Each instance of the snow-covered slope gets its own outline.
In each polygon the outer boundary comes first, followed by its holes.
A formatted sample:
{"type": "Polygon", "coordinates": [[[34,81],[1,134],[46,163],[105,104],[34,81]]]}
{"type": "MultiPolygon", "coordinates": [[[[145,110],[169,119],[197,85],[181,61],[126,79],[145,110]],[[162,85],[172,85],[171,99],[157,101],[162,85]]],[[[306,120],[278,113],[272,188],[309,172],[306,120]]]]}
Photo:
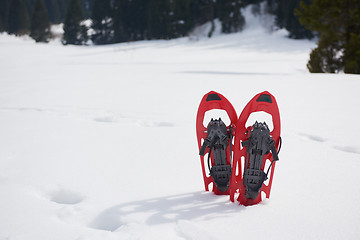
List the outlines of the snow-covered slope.
{"type": "Polygon", "coordinates": [[[360,86],[360,76],[351,75],[309,74],[305,67],[310,50],[315,46],[314,42],[289,40],[282,31],[270,33],[255,23],[240,33],[193,41],[186,38],[168,41],[149,41],[94,47],[63,46],[54,42],[47,45],[0,34],[0,240],[30,240],[157,239],[359,239],[360,188],[358,172],[360,168],[359,111],[358,90],[360,86]],[[195,120],[197,108],[202,96],[210,90],[218,91],[231,100],[239,115],[245,104],[257,93],[268,89],[277,99],[281,113],[283,145],[274,178],[271,198],[256,206],[246,207],[230,202],[227,196],[217,196],[204,191],[195,133],[195,120]]]}

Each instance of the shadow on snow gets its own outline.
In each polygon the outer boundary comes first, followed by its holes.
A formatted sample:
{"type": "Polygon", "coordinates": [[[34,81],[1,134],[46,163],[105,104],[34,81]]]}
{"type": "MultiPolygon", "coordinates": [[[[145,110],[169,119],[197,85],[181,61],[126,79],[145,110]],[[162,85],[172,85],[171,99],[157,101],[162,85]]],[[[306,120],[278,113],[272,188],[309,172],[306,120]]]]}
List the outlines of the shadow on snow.
{"type": "Polygon", "coordinates": [[[111,231],[115,231],[122,226],[134,222],[141,222],[147,225],[155,225],[167,223],[175,223],[180,220],[186,220],[203,219],[207,220],[217,218],[227,217],[230,213],[237,213],[245,209],[244,207],[230,202],[228,196],[217,196],[212,193],[206,192],[195,192],[169,196],[150,199],[132,202],[116,205],[105,210],[98,215],[88,226],[95,229],[111,231]]]}

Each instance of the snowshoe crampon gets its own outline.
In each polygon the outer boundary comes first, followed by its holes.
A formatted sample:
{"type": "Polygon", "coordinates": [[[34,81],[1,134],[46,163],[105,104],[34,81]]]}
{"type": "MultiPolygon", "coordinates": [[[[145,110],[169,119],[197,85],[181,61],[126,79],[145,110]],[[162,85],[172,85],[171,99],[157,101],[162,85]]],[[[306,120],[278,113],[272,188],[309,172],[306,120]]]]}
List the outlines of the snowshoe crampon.
{"type": "Polygon", "coordinates": [[[237,119],[237,115],[235,110],[229,101],[225,97],[218,93],[211,91],[204,96],[201,102],[197,113],[196,128],[199,151],[203,177],[206,191],[209,191],[209,186],[213,184],[212,191],[216,194],[229,194],[229,187],[231,182],[232,150],[233,148],[232,143],[233,131],[237,119]],[[205,113],[214,109],[225,110],[230,120],[230,124],[227,127],[221,119],[211,119],[206,128],[203,124],[205,113]],[[206,170],[206,164],[209,170],[207,174],[206,170]],[[207,159],[207,164],[205,163],[205,159],[207,159]]]}
{"type": "Polygon", "coordinates": [[[278,159],[278,152],[280,141],[280,117],[278,107],[274,96],[267,92],[262,92],[254,97],[246,106],[242,112],[236,125],[234,152],[234,158],[231,181],[230,188],[230,200],[234,202],[235,194],[238,193],[239,195],[237,200],[243,205],[253,205],[262,201],[261,191],[265,193],[265,197],[269,199],[276,162],[278,159]],[[252,126],[247,128],[245,125],[251,113],[262,111],[272,116],[273,128],[271,133],[266,123],[255,122],[252,126]],[[267,161],[269,166],[264,170],[267,161]]]}

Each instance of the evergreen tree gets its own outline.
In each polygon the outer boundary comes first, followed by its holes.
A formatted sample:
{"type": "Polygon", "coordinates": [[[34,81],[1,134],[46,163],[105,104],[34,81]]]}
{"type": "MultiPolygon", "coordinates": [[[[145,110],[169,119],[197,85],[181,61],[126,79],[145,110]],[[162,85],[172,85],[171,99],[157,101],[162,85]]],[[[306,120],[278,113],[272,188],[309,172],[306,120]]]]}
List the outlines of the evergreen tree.
{"type": "Polygon", "coordinates": [[[133,41],[142,40],[146,38],[147,36],[147,22],[148,4],[148,0],[126,0],[125,3],[123,15],[125,24],[124,26],[128,40],[129,41],[133,41]]]}
{"type": "Polygon", "coordinates": [[[81,45],[86,44],[87,38],[88,38],[86,28],[85,26],[81,25],[81,21],[83,20],[80,3],[79,4],[79,0],[70,0],[67,11],[64,24],[64,33],[63,37],[62,42],[65,45],[70,44],[77,45],[81,45]]]}
{"type": "Polygon", "coordinates": [[[243,1],[239,0],[219,0],[219,20],[221,21],[222,25],[222,32],[225,33],[229,33],[238,32],[242,30],[245,23],[245,20],[241,13],[241,9],[244,5],[243,1]]]}
{"type": "Polygon", "coordinates": [[[65,20],[66,15],[68,6],[69,4],[69,0],[57,0],[60,14],[60,22],[64,22],[65,20]]]}
{"type": "Polygon", "coordinates": [[[345,73],[349,73],[360,74],[360,34],[359,32],[357,33],[350,33],[349,39],[347,43],[345,44],[344,49],[343,64],[344,62],[344,71],[345,73]]]}
{"type": "Polygon", "coordinates": [[[45,4],[43,0],[37,0],[33,11],[31,22],[31,29],[30,36],[37,42],[48,42],[51,36],[50,28],[50,24],[47,11],[45,4]]]}
{"type": "Polygon", "coordinates": [[[148,18],[147,23],[148,21],[148,35],[149,39],[169,39],[169,30],[170,26],[169,25],[171,13],[170,8],[170,0],[150,0],[149,7],[148,18]]]}
{"type": "Polygon", "coordinates": [[[327,38],[320,39],[318,44],[318,48],[313,49],[310,55],[310,59],[308,62],[307,67],[311,73],[323,73],[325,72],[330,73],[334,73],[338,72],[342,61],[338,57],[338,53],[341,47],[337,43],[332,40],[334,36],[330,36],[327,38]]]}
{"type": "Polygon", "coordinates": [[[92,41],[96,44],[106,44],[114,42],[114,31],[113,14],[113,10],[111,4],[111,0],[95,0],[93,7],[92,18],[92,28],[94,32],[91,37],[92,41]]]}
{"type": "Polygon", "coordinates": [[[192,28],[191,9],[191,0],[175,0],[171,3],[170,20],[170,38],[176,38],[185,36],[191,29],[192,28]]]}
{"type": "Polygon", "coordinates": [[[114,25],[114,41],[117,42],[124,42],[128,40],[127,34],[126,31],[126,18],[125,20],[126,4],[127,0],[115,0],[114,6],[113,7],[114,15],[113,19],[114,25]]]}
{"type": "Polygon", "coordinates": [[[7,31],[8,27],[7,26],[9,10],[9,0],[0,0],[0,32],[7,31]]]}
{"type": "Polygon", "coordinates": [[[193,26],[194,27],[201,25],[205,23],[210,22],[211,24],[211,28],[208,34],[208,37],[211,37],[215,28],[214,20],[216,17],[216,10],[215,12],[216,5],[216,1],[212,0],[193,0],[191,4],[191,18],[193,26]]]}
{"type": "MultiPolygon", "coordinates": [[[[32,14],[36,0],[24,0],[25,5],[27,9],[28,15],[31,16],[32,16],[32,14]]],[[[11,1],[13,0],[9,0],[11,1]]]]}
{"type": "Polygon", "coordinates": [[[8,22],[8,32],[9,34],[22,35],[27,34],[29,30],[30,24],[29,17],[26,6],[23,0],[11,0],[9,9],[8,22]]]}
{"type": "Polygon", "coordinates": [[[187,34],[191,27],[191,14],[190,10],[191,0],[115,0],[114,15],[113,19],[114,27],[114,37],[116,42],[130,41],[134,41],[146,39],[168,39],[183,36],[187,34]]]}
{"type": "Polygon", "coordinates": [[[45,4],[48,12],[49,21],[54,24],[57,24],[61,22],[61,16],[59,4],[58,0],[45,0],[45,4]]]}
{"type": "Polygon", "coordinates": [[[346,73],[353,73],[360,74],[360,2],[357,0],[336,1],[330,0],[313,0],[311,6],[301,2],[301,8],[295,12],[299,17],[301,23],[309,29],[318,32],[320,38],[318,44],[317,48],[312,51],[308,65],[310,72],[330,72],[330,73],[342,71],[346,73]]]}
{"type": "Polygon", "coordinates": [[[193,22],[194,26],[197,26],[213,20],[215,19],[215,10],[214,12],[215,5],[213,0],[193,0],[191,4],[191,8],[193,22]]]}
{"type": "MultiPolygon", "coordinates": [[[[301,0],[267,0],[268,5],[271,13],[275,14],[276,18],[276,24],[281,28],[285,28],[289,33],[289,38],[300,39],[306,38],[310,39],[314,37],[313,33],[300,24],[298,17],[294,13],[295,9],[298,8],[301,0]]],[[[308,4],[313,0],[303,0],[303,1],[308,4]]]]}
{"type": "MultiPolygon", "coordinates": [[[[80,4],[82,8],[82,11],[84,19],[88,19],[91,18],[93,9],[94,1],[96,0],[80,0],[80,4]]],[[[111,0],[112,3],[113,0],[111,0]]],[[[103,0],[106,1],[108,0],[103,0]]]]}
{"type": "MultiPolygon", "coordinates": [[[[69,1],[70,0],[44,0],[44,2],[46,6],[48,12],[49,20],[51,23],[56,24],[63,23],[65,19],[65,16],[66,14],[69,1]]],[[[29,1],[35,1],[33,0],[26,0],[29,1]]],[[[87,0],[89,1],[91,0],[87,0]]]]}

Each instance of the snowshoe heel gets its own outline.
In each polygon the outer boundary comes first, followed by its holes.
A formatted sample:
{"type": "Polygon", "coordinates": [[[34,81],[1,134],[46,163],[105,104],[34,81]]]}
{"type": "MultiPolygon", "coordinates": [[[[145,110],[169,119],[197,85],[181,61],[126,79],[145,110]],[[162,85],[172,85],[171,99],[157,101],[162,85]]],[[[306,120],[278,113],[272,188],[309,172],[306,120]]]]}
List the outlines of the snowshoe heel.
{"type": "Polygon", "coordinates": [[[260,191],[264,181],[267,179],[266,174],[261,170],[250,169],[246,169],[244,173],[244,177],[243,182],[246,188],[245,194],[246,198],[256,199],[260,191]]]}
{"type": "Polygon", "coordinates": [[[212,176],[216,187],[222,192],[226,192],[228,190],[230,181],[231,173],[231,166],[227,165],[219,165],[217,166],[213,166],[210,171],[210,176],[212,176]]]}

